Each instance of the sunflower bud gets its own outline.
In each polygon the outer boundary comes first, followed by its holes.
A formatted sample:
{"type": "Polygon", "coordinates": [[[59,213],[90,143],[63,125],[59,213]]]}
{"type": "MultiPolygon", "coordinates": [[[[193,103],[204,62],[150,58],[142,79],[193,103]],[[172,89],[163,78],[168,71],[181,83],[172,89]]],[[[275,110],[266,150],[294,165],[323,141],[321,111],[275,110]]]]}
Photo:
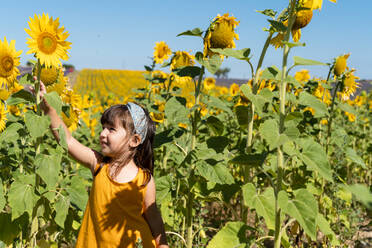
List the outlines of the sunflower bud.
{"type": "Polygon", "coordinates": [[[292,31],[294,29],[299,29],[303,28],[309,24],[312,18],[313,14],[312,10],[301,10],[296,13],[296,18],[294,23],[292,27],[292,31]]]}
{"type": "Polygon", "coordinates": [[[336,58],[336,61],[334,67],[334,75],[339,76],[345,71],[347,63],[346,64],[347,58],[351,55],[349,54],[345,54],[347,55],[340,56],[336,58]]]}

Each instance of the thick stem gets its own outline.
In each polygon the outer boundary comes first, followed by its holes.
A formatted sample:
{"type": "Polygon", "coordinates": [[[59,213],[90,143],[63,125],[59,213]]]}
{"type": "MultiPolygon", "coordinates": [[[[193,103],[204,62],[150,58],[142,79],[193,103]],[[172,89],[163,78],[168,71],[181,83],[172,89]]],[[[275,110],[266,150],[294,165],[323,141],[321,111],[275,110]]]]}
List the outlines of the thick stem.
{"type": "MultiPolygon", "coordinates": [[[[286,80],[287,70],[287,62],[288,56],[290,49],[287,43],[289,39],[291,30],[294,22],[295,16],[294,8],[295,9],[296,0],[291,0],[290,5],[289,18],[288,25],[284,40],[285,42],[283,54],[282,68],[282,72],[280,86],[280,102],[279,125],[279,134],[283,133],[285,128],[284,122],[285,120],[286,86],[287,84],[286,80]]],[[[280,248],[281,242],[280,234],[281,224],[280,215],[281,211],[278,202],[278,194],[282,188],[282,175],[284,168],[284,160],[283,147],[281,144],[277,149],[277,183],[275,191],[275,231],[274,236],[275,248],[280,248]]]]}
{"type": "MultiPolygon", "coordinates": [[[[187,211],[186,225],[187,227],[187,246],[188,248],[192,248],[193,235],[192,224],[193,217],[192,212],[193,208],[194,196],[190,189],[187,198],[187,207],[186,205],[187,211]]],[[[192,134],[191,147],[191,151],[195,149],[196,145],[197,123],[198,119],[196,118],[198,114],[198,109],[196,108],[193,115],[192,122],[192,134]]],[[[200,94],[202,86],[202,80],[204,73],[205,68],[202,66],[198,80],[195,90],[195,105],[198,105],[200,100],[200,94]]],[[[193,164],[190,169],[190,178],[191,180],[194,175],[194,170],[195,166],[193,164]]]]}
{"type": "Polygon", "coordinates": [[[330,142],[331,134],[331,127],[333,119],[333,113],[334,105],[337,93],[338,88],[341,82],[338,81],[335,88],[333,93],[331,106],[329,115],[330,114],[328,122],[327,136],[326,145],[326,154],[328,154],[329,142],[330,142]]]}

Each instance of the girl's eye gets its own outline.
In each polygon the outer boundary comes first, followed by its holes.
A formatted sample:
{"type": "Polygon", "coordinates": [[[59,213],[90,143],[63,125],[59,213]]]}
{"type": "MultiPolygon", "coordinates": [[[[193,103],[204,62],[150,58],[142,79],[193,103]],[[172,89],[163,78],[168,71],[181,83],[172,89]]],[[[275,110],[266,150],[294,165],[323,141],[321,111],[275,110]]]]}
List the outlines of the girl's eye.
{"type": "Polygon", "coordinates": [[[110,131],[115,131],[115,128],[109,128],[110,131]]]}

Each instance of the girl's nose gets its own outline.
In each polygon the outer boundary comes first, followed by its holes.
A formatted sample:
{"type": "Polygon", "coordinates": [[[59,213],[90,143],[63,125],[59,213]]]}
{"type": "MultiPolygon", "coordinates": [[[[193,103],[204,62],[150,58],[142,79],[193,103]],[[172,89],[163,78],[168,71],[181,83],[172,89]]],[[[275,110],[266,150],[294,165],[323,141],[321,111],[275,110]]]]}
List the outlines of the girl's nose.
{"type": "Polygon", "coordinates": [[[105,128],[101,131],[100,136],[101,137],[106,137],[107,133],[107,129],[105,128]]]}

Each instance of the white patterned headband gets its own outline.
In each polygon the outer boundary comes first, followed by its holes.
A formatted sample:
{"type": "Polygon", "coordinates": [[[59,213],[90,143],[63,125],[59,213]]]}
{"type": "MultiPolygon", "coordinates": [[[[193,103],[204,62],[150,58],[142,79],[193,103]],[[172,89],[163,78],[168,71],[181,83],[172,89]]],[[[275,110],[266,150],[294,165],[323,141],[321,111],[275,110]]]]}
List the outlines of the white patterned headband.
{"type": "Polygon", "coordinates": [[[147,124],[146,115],[143,109],[138,105],[134,103],[130,102],[129,101],[126,105],[129,111],[133,121],[136,133],[140,135],[141,139],[141,145],[144,141],[147,133],[147,124]]]}

